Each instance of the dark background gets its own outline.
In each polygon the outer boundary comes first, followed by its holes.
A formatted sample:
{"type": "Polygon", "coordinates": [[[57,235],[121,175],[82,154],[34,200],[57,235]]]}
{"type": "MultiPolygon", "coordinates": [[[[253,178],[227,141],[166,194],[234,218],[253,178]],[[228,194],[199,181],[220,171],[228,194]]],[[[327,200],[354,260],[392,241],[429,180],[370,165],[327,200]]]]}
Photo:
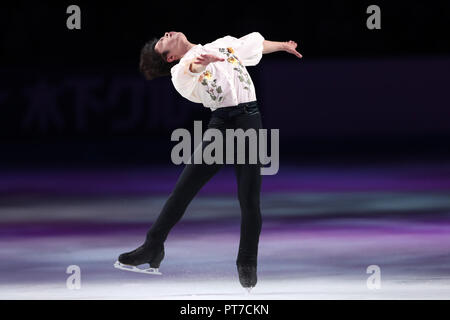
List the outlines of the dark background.
{"type": "Polygon", "coordinates": [[[191,42],[204,44],[226,35],[239,37],[254,31],[260,32],[267,40],[280,41],[295,40],[299,45],[298,49],[304,56],[302,61],[282,51],[264,56],[258,66],[248,68],[254,81],[265,127],[280,129],[281,160],[297,163],[308,161],[341,161],[345,162],[369,160],[410,161],[423,158],[444,159],[449,158],[450,120],[449,98],[450,50],[450,3],[446,1],[303,1],[258,3],[240,3],[235,1],[178,3],[129,1],[118,3],[83,1],[70,2],[16,1],[12,4],[1,4],[0,15],[0,109],[0,163],[6,166],[133,165],[137,164],[170,163],[171,133],[175,128],[183,127],[192,130],[194,120],[208,121],[210,112],[201,105],[189,102],[177,94],[168,77],[146,82],[138,72],[139,52],[144,43],[152,37],[159,37],[166,31],[183,31],[191,42]],[[66,7],[75,3],[81,7],[81,30],[67,30],[66,25],[66,7]],[[381,7],[381,30],[370,30],[366,28],[367,8],[371,3],[381,7]]]}

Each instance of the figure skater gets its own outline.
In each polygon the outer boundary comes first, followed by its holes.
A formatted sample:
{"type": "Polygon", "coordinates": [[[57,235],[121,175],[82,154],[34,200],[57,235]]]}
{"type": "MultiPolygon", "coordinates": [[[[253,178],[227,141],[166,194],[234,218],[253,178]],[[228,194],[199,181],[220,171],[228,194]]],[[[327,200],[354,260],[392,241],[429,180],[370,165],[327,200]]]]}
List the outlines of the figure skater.
{"type": "MultiPolygon", "coordinates": [[[[296,51],[297,44],[293,41],[284,42],[268,41],[257,31],[238,38],[226,36],[204,45],[190,43],[182,32],[167,32],[159,39],[155,38],[144,45],[140,57],[140,70],[148,80],[169,75],[176,90],[185,98],[196,103],[202,103],[204,107],[211,109],[212,114],[207,128],[219,129],[222,133],[227,129],[240,129],[246,130],[252,128],[257,131],[262,128],[261,117],[257,104],[254,84],[245,67],[257,65],[264,54],[280,51],[286,51],[302,59],[302,54],[296,51]]],[[[164,257],[164,243],[170,230],[181,218],[190,202],[204,185],[216,174],[223,164],[197,164],[191,161],[184,168],[172,192],[165,203],[160,214],[147,233],[145,242],[135,250],[120,255],[115,267],[132,271],[161,274],[158,269],[164,257]],[[140,269],[136,266],[149,263],[150,269],[140,269]]],[[[240,284],[249,290],[257,284],[257,267],[258,245],[262,222],[260,209],[261,163],[246,163],[234,164],[238,187],[238,196],[241,212],[240,240],[236,263],[240,284]]],[[[211,142],[203,140],[202,150],[211,142]]]]}

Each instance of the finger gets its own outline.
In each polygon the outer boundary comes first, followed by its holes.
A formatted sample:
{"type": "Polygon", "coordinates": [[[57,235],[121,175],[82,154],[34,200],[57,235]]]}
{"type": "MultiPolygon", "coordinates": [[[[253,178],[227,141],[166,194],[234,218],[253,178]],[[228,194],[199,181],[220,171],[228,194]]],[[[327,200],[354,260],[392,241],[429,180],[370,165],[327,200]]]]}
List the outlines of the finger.
{"type": "Polygon", "coordinates": [[[300,58],[303,56],[298,52],[299,51],[294,50],[293,50],[290,52],[300,58]]]}
{"type": "Polygon", "coordinates": [[[299,58],[302,58],[303,57],[300,53],[295,50],[292,50],[288,51],[292,54],[293,54],[299,58]]]}

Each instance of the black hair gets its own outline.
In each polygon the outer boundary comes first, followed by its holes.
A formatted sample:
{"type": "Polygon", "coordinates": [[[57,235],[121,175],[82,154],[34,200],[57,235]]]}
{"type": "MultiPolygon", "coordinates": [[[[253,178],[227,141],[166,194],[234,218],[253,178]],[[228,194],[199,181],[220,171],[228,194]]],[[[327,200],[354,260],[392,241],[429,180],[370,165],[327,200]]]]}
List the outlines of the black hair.
{"type": "Polygon", "coordinates": [[[154,38],[145,44],[141,51],[140,58],[140,68],[139,68],[141,72],[147,80],[152,80],[158,77],[170,75],[170,70],[174,65],[178,63],[178,60],[170,62],[167,62],[167,57],[168,51],[160,53],[155,50],[155,46],[158,41],[158,38],[154,38]]]}

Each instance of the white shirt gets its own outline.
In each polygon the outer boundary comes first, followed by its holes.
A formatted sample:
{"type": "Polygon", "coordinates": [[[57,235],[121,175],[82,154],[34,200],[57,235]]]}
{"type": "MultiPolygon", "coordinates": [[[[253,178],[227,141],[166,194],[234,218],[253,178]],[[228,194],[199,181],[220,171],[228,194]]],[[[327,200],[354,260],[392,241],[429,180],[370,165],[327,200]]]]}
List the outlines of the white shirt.
{"type": "Polygon", "coordinates": [[[182,96],[191,101],[197,103],[201,103],[206,107],[212,110],[223,107],[234,106],[240,103],[248,102],[256,100],[255,88],[245,66],[252,66],[257,65],[262,57],[263,45],[264,39],[261,34],[256,31],[238,39],[231,36],[226,36],[204,45],[198,44],[193,47],[180,59],[179,63],[171,68],[172,81],[175,88],[182,96]],[[189,70],[189,65],[202,54],[211,54],[225,59],[225,61],[220,61],[208,64],[204,71],[198,73],[194,73],[189,70]]]}

